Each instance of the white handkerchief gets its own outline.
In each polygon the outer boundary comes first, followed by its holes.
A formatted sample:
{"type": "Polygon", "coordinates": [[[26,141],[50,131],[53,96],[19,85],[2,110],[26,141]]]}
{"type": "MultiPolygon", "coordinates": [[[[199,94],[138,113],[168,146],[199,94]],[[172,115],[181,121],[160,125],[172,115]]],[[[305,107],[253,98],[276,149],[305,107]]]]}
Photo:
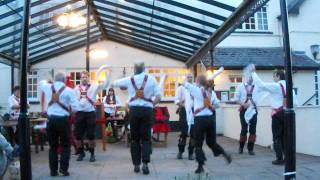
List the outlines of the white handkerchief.
{"type": "Polygon", "coordinates": [[[254,106],[252,105],[248,107],[246,111],[244,116],[247,123],[247,124],[251,123],[249,122],[256,113],[256,110],[254,106]]]}

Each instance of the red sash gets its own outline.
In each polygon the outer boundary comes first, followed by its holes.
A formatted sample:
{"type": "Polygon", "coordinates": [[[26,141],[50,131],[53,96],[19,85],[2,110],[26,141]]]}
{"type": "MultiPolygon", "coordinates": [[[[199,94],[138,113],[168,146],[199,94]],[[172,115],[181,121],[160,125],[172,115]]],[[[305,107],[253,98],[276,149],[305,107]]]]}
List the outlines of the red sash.
{"type": "Polygon", "coordinates": [[[86,98],[91,105],[94,106],[95,106],[95,105],[94,101],[90,99],[87,95],[88,90],[90,87],[90,85],[86,85],[86,87],[84,91],[81,86],[82,85],[78,85],[78,87],[80,91],[80,100],[82,98],[86,98]]]}
{"type": "Polygon", "coordinates": [[[210,95],[210,97],[207,96],[207,92],[203,89],[202,88],[202,93],[204,101],[203,103],[203,107],[199,108],[195,110],[194,111],[194,115],[198,114],[200,112],[206,108],[207,108],[213,111],[213,108],[211,102],[211,93],[209,93],[210,95]]]}
{"type": "Polygon", "coordinates": [[[68,112],[69,112],[69,108],[67,106],[60,102],[60,99],[59,101],[61,93],[65,90],[66,87],[65,86],[61,87],[59,91],[57,93],[54,87],[54,85],[51,85],[52,95],[50,102],[48,103],[48,107],[52,106],[54,103],[58,104],[61,108],[68,112]]]}
{"type": "MultiPolygon", "coordinates": [[[[256,107],[256,105],[252,98],[253,91],[255,86],[253,85],[251,89],[249,90],[248,86],[246,84],[245,86],[246,90],[246,94],[247,96],[245,102],[246,103],[250,100],[254,107],[256,107]]],[[[239,111],[241,111],[245,109],[242,105],[239,109],[239,111]]]]}
{"type": "Polygon", "coordinates": [[[135,96],[131,98],[129,102],[131,102],[137,99],[141,99],[152,103],[152,100],[144,97],[144,90],[146,83],[148,79],[148,77],[149,76],[145,75],[142,85],[140,88],[137,88],[134,78],[135,77],[131,77],[131,82],[136,92],[136,95],[135,96]]]}
{"type": "Polygon", "coordinates": [[[285,107],[287,106],[286,95],[285,89],[283,85],[280,83],[279,83],[281,90],[283,98],[283,101],[282,106],[276,109],[273,109],[272,112],[272,116],[282,111],[283,111],[284,107],[285,107]]]}

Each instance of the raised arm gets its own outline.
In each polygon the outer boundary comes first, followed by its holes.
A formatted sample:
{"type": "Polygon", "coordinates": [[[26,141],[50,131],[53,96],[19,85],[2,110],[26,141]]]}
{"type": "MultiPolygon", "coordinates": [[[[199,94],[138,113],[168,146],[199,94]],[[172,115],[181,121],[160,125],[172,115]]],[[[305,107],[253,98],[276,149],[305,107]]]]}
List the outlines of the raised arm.
{"type": "Polygon", "coordinates": [[[263,82],[257,74],[256,72],[252,72],[252,75],[251,73],[253,80],[254,84],[258,86],[261,90],[266,91],[270,93],[276,93],[279,89],[279,84],[274,82],[268,83],[263,82]]]}
{"type": "Polygon", "coordinates": [[[110,66],[108,65],[103,65],[98,69],[97,74],[95,80],[96,81],[98,81],[98,79],[102,72],[106,69],[108,70],[108,73],[107,73],[105,78],[102,83],[98,85],[98,91],[100,91],[107,88],[109,86],[111,78],[112,71],[110,66]]]}
{"type": "Polygon", "coordinates": [[[154,98],[153,103],[155,105],[159,103],[161,99],[161,93],[159,85],[157,85],[157,83],[154,77],[151,79],[153,79],[152,81],[154,85],[153,84],[154,90],[153,88],[155,100],[154,98]]]}
{"type": "Polygon", "coordinates": [[[127,76],[127,78],[124,78],[116,80],[111,83],[111,87],[120,88],[124,87],[127,88],[128,88],[128,85],[130,80],[127,76]]]}
{"type": "Polygon", "coordinates": [[[193,84],[188,82],[188,81],[185,80],[183,83],[183,86],[189,91],[192,96],[195,96],[195,94],[197,90],[197,86],[193,84]]]}
{"type": "Polygon", "coordinates": [[[208,78],[207,80],[214,80],[214,78],[215,78],[221,74],[224,70],[224,67],[220,67],[216,72],[209,77],[208,78]]]}
{"type": "Polygon", "coordinates": [[[161,93],[163,90],[164,85],[166,78],[167,80],[167,74],[162,74],[160,79],[159,86],[161,93]]]}

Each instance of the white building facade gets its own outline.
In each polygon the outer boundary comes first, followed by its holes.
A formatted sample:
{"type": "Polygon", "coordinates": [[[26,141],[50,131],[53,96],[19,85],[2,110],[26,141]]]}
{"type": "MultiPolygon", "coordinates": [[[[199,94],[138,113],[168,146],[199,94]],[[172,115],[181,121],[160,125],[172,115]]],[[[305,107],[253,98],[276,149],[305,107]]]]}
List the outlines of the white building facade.
{"type": "MultiPolygon", "coordinates": [[[[163,93],[164,97],[163,99],[170,108],[171,116],[172,121],[178,119],[175,113],[175,107],[172,102],[175,94],[175,89],[185,74],[193,70],[187,70],[184,63],[164,56],[134,48],[115,42],[108,40],[104,40],[92,45],[92,49],[102,49],[108,51],[108,57],[104,59],[91,59],[90,66],[93,72],[92,77],[94,77],[94,71],[104,64],[108,64],[113,67],[114,79],[132,75],[132,68],[134,60],[143,60],[148,67],[148,72],[152,73],[158,77],[163,73],[169,74],[163,93]]],[[[218,48],[278,48],[282,46],[282,39],[281,22],[279,18],[280,12],[279,2],[276,0],[271,0],[268,4],[245,22],[242,27],[219,44],[218,48]]],[[[39,105],[40,93],[37,88],[37,83],[43,79],[51,79],[55,72],[62,71],[71,75],[74,81],[79,83],[79,72],[85,69],[85,47],[51,58],[31,66],[28,89],[29,89],[28,96],[31,103],[32,101],[31,111],[40,111],[39,105]]],[[[314,44],[320,44],[320,24],[318,22],[320,15],[316,13],[320,8],[320,1],[316,0],[310,0],[306,1],[301,1],[298,7],[299,13],[289,13],[290,34],[292,51],[303,51],[308,57],[313,58],[309,47],[314,44]]],[[[316,92],[315,70],[305,69],[294,71],[294,86],[297,90],[298,100],[301,105],[305,103],[315,105],[317,100],[314,95],[316,92]]],[[[240,83],[242,74],[241,70],[237,69],[231,69],[225,71],[215,82],[217,91],[227,92],[229,100],[232,96],[233,87],[240,83]]],[[[7,84],[10,80],[9,72],[11,71],[9,66],[2,65],[1,76],[6,78],[1,79],[1,84],[7,84]]],[[[7,99],[11,92],[10,88],[3,88],[1,93],[0,106],[5,107],[7,99]]],[[[259,72],[263,80],[272,81],[272,70],[261,70],[259,72]]],[[[118,90],[123,103],[126,99],[125,92],[118,90]]],[[[16,79],[15,83],[18,84],[17,76],[19,72],[16,72],[16,79]]],[[[289,1],[290,4],[295,1],[289,1]]]]}

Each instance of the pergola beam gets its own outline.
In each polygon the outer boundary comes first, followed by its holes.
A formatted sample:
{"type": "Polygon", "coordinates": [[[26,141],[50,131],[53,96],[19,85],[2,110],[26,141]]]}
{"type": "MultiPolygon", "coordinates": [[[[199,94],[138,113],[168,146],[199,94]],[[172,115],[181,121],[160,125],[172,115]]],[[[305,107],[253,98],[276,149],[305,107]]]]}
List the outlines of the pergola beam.
{"type": "Polygon", "coordinates": [[[18,63],[19,65],[20,61],[19,60],[4,53],[0,52],[0,57],[5,59],[11,62],[18,63]]]}
{"type": "Polygon", "coordinates": [[[196,53],[187,60],[186,64],[189,68],[190,67],[194,65],[202,59],[209,50],[211,45],[214,48],[222,41],[233,32],[247,19],[251,16],[268,2],[270,0],[245,0],[231,15],[213,34],[199,49],[196,53]]]}
{"type": "Polygon", "coordinates": [[[99,12],[97,10],[96,6],[93,1],[89,0],[88,1],[87,3],[89,4],[91,10],[92,16],[93,14],[93,19],[94,19],[101,32],[103,37],[106,38],[107,38],[108,34],[107,36],[107,31],[101,19],[99,12]]]}
{"type": "MultiPolygon", "coordinates": [[[[42,55],[36,56],[30,59],[30,65],[33,65],[40,62],[48,60],[50,58],[55,57],[59,55],[64,54],[71,51],[81,48],[83,48],[86,43],[86,41],[85,39],[80,42],[75,42],[70,45],[64,46],[63,45],[63,49],[57,49],[54,51],[47,53],[46,53],[42,55]]],[[[98,36],[92,36],[90,42],[92,43],[96,42],[102,38],[104,38],[100,35],[96,35],[98,36]]]]}

